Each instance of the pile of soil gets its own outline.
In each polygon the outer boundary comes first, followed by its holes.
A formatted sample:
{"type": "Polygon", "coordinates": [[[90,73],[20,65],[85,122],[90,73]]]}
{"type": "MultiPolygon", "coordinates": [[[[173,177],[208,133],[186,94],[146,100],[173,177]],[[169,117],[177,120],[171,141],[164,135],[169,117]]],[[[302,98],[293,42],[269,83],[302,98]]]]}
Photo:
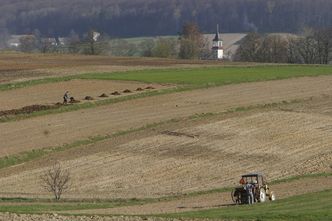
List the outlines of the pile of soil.
{"type": "Polygon", "coordinates": [[[108,95],[104,93],[102,94],[98,97],[105,98],[103,97],[108,97],[108,95]]]}
{"type": "Polygon", "coordinates": [[[88,100],[94,100],[94,98],[90,96],[87,96],[83,99],[88,100]]]}
{"type": "Polygon", "coordinates": [[[151,90],[152,89],[156,89],[154,87],[150,86],[146,87],[145,89],[151,90]]]}
{"type": "Polygon", "coordinates": [[[135,90],[138,91],[143,91],[144,89],[139,87],[135,90]]]}
{"type": "Polygon", "coordinates": [[[128,89],[126,89],[122,92],[125,93],[132,93],[132,91],[128,89]]]}
{"type": "Polygon", "coordinates": [[[114,91],[116,92],[111,93],[111,95],[121,95],[118,91],[114,91]]]}
{"type": "Polygon", "coordinates": [[[80,103],[80,101],[75,99],[74,97],[71,97],[69,103],[80,103]]]}

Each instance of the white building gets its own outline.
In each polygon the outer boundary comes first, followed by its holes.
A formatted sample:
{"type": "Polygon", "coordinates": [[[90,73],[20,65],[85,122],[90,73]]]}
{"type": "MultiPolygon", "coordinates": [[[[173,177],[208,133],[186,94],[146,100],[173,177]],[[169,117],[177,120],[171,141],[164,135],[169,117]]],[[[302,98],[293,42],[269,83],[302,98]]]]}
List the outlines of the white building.
{"type": "Polygon", "coordinates": [[[217,31],[213,40],[212,47],[213,54],[213,58],[217,60],[223,59],[224,55],[223,44],[223,42],[220,36],[219,31],[219,25],[217,25],[217,31]]]}

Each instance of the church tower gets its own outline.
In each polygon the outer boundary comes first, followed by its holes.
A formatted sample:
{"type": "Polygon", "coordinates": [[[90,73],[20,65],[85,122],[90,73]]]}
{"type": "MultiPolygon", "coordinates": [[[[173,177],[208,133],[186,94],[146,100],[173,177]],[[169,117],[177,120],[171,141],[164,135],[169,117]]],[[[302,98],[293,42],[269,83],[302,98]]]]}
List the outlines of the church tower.
{"type": "Polygon", "coordinates": [[[220,36],[219,31],[219,25],[217,25],[217,29],[215,37],[213,40],[212,48],[213,54],[213,58],[217,60],[223,59],[223,52],[224,54],[223,47],[223,42],[220,36]]]}

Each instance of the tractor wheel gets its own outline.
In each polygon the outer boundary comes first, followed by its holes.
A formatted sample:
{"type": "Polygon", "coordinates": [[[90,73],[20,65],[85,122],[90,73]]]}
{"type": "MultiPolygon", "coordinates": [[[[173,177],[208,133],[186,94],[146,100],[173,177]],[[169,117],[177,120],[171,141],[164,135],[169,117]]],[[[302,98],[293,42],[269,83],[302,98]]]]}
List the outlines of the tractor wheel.
{"type": "Polygon", "coordinates": [[[231,195],[231,196],[233,203],[236,203],[236,200],[234,194],[234,190],[232,190],[231,195]]]}
{"type": "Polygon", "coordinates": [[[234,190],[231,192],[231,196],[232,200],[235,204],[239,204],[240,203],[239,200],[238,191],[234,190]]]}
{"type": "Polygon", "coordinates": [[[266,192],[264,188],[262,188],[260,189],[259,198],[259,202],[265,202],[266,200],[266,192]]]}
{"type": "Polygon", "coordinates": [[[269,198],[270,201],[275,201],[276,199],[276,197],[274,193],[275,192],[271,192],[269,198]]]}

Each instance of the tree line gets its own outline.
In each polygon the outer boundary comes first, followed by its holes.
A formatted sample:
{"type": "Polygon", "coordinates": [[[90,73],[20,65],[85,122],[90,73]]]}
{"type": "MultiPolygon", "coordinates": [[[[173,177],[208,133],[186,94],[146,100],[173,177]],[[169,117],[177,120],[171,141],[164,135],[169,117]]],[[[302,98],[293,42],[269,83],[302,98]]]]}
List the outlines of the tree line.
{"type": "Polygon", "coordinates": [[[152,36],[171,35],[178,33],[184,23],[192,21],[198,24],[204,33],[212,33],[219,22],[222,32],[246,32],[255,31],[263,33],[272,32],[288,32],[295,33],[307,26],[316,28],[332,26],[332,0],[326,0],[166,0],[100,0],[96,1],[84,0],[42,0],[23,0],[19,1],[7,0],[0,0],[0,32],[14,34],[31,34],[35,29],[39,30],[42,36],[67,36],[72,31],[81,36],[90,29],[94,28],[105,34],[114,37],[152,36]]]}
{"type": "Polygon", "coordinates": [[[260,62],[279,63],[288,63],[311,64],[329,64],[332,60],[332,28],[320,28],[318,29],[306,29],[302,35],[282,34],[268,34],[264,35],[254,32],[248,34],[241,43],[235,55],[235,60],[240,61],[260,62]]]}
{"type": "Polygon", "coordinates": [[[63,41],[57,40],[54,38],[43,38],[38,30],[31,35],[22,36],[19,40],[21,45],[16,50],[29,53],[33,52],[46,53],[68,53],[77,54],[100,55],[127,56],[159,57],[164,58],[200,59],[198,58],[203,58],[203,55],[208,55],[210,50],[207,46],[208,45],[205,38],[204,40],[203,34],[196,23],[186,23],[182,28],[182,30],[178,36],[168,37],[148,38],[138,43],[134,43],[124,39],[113,39],[106,35],[98,35],[98,39],[94,39],[94,33],[96,33],[93,29],[86,33],[81,37],[74,32],[71,32],[69,36],[63,41]]]}

